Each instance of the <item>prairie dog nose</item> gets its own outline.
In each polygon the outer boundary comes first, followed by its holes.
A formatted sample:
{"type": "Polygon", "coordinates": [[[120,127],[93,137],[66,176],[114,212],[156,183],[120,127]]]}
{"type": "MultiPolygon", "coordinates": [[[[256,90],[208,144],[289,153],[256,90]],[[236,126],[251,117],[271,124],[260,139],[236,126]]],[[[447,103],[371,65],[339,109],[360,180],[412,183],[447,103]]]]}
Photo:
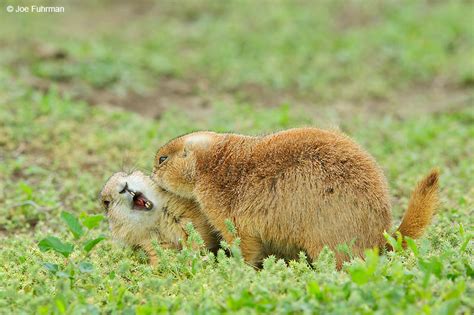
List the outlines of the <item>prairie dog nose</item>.
{"type": "Polygon", "coordinates": [[[125,185],[124,183],[123,187],[119,192],[119,194],[123,194],[127,193],[131,195],[133,197],[135,197],[137,193],[133,190],[129,188],[128,183],[129,182],[125,182],[125,185]]]}
{"type": "Polygon", "coordinates": [[[129,190],[128,183],[124,180],[123,180],[119,182],[117,186],[118,192],[119,194],[123,194],[129,190]]]}

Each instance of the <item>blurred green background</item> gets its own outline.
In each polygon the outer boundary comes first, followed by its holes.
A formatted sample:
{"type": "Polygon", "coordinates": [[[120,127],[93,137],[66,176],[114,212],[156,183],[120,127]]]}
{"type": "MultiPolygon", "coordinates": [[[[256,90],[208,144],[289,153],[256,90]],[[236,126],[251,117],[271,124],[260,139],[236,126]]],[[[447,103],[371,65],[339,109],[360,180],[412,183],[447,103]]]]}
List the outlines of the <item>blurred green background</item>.
{"type": "MultiPolygon", "coordinates": [[[[1,260],[0,313],[140,313],[175,312],[194,313],[251,312],[282,313],[404,313],[469,314],[473,309],[473,257],[471,236],[474,224],[474,101],[474,2],[466,0],[444,1],[247,1],[37,1],[1,1],[0,6],[0,218],[1,260]],[[192,130],[205,129],[257,135],[298,126],[337,128],[347,133],[376,157],[387,175],[391,188],[395,223],[401,218],[414,183],[433,166],[441,168],[442,207],[421,245],[426,261],[402,253],[384,258],[374,269],[362,262],[349,263],[349,273],[339,273],[320,264],[315,270],[296,264],[289,267],[270,261],[260,274],[232,260],[186,273],[187,264],[177,253],[166,252],[170,264],[153,270],[143,264],[143,258],[106,240],[90,258],[96,269],[91,275],[79,277],[74,288],[51,276],[41,265],[45,260],[58,262],[62,259],[37,251],[37,240],[52,233],[71,238],[58,216],[62,210],[80,215],[102,213],[96,198],[103,183],[114,171],[139,168],[149,172],[155,150],[170,138],[192,130]],[[34,6],[63,6],[65,13],[7,13],[7,6],[30,8],[34,6]],[[354,277],[367,267],[368,283],[361,283],[354,277]]],[[[105,220],[99,231],[108,234],[105,220]]]]}
{"type": "MultiPolygon", "coordinates": [[[[54,84],[63,92],[93,104],[110,103],[156,117],[169,107],[184,107],[191,112],[221,100],[250,103],[255,106],[277,106],[286,102],[309,110],[318,107],[332,108],[337,112],[366,111],[371,113],[408,115],[412,112],[440,111],[466,102],[474,84],[473,61],[473,25],[474,15],[471,1],[210,1],[94,1],[44,2],[64,6],[65,13],[2,13],[1,37],[3,49],[0,56],[3,78],[13,78],[37,89],[48,89],[54,84]]],[[[23,7],[37,2],[21,2],[23,7]]],[[[7,1],[15,6],[20,2],[7,1]]]]}

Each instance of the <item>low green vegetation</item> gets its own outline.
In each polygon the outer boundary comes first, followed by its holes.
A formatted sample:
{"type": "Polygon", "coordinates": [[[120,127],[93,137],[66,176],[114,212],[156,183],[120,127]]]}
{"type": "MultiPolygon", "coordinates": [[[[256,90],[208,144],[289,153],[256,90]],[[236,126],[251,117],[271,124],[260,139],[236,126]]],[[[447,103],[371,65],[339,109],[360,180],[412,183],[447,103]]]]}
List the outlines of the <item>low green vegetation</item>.
{"type": "MultiPolygon", "coordinates": [[[[170,137],[193,127],[192,123],[174,115],[166,116],[157,123],[123,111],[108,111],[69,101],[53,94],[41,95],[32,92],[2,107],[2,216],[2,282],[1,308],[5,310],[45,313],[56,312],[125,312],[147,314],[161,311],[210,312],[236,311],[249,312],[299,312],[324,311],[337,313],[360,312],[455,313],[469,313],[472,308],[473,280],[472,250],[473,204],[473,164],[468,161],[473,152],[474,114],[471,110],[403,121],[390,120],[365,123],[354,122],[347,127],[350,134],[376,156],[388,175],[395,203],[394,216],[399,219],[406,206],[409,194],[417,180],[433,166],[442,168],[442,205],[432,226],[424,238],[406,251],[379,256],[373,251],[369,252],[365,262],[354,260],[341,272],[335,271],[331,253],[326,252],[310,267],[304,258],[287,266],[269,257],[260,273],[243,264],[240,258],[228,258],[221,254],[216,262],[202,254],[188,250],[181,252],[161,251],[158,268],[146,266],[144,255],[116,245],[110,240],[103,241],[88,255],[86,272],[77,272],[72,280],[69,274],[54,274],[57,268],[82,263],[82,254],[73,252],[67,259],[52,252],[41,252],[38,242],[54,232],[62,241],[81,246],[64,224],[60,214],[65,210],[83,216],[101,213],[96,194],[107,177],[125,164],[129,167],[149,168],[155,148],[170,137]]],[[[217,119],[233,127],[244,121],[269,118],[269,126],[249,125],[238,130],[256,133],[272,130],[284,122],[298,126],[298,117],[288,117],[285,108],[251,115],[244,108],[239,118],[233,119],[235,112],[223,114],[217,119]]],[[[98,230],[107,235],[106,222],[102,222],[98,230]]]]}
{"type": "MultiPolygon", "coordinates": [[[[433,314],[471,314],[474,310],[474,228],[474,103],[472,98],[474,37],[472,4],[467,1],[347,2],[343,1],[259,2],[186,1],[180,6],[172,2],[161,2],[149,10],[132,6],[129,11],[141,14],[130,18],[126,28],[120,23],[119,9],[87,2],[71,9],[66,16],[1,15],[0,25],[0,251],[0,314],[153,314],[174,312],[208,314],[230,313],[433,314]],[[261,134],[287,128],[307,125],[341,129],[373,154],[384,170],[391,188],[394,224],[400,221],[415,183],[433,167],[441,169],[441,207],[423,239],[410,242],[407,249],[382,254],[368,249],[365,261],[355,259],[345,265],[342,271],[336,271],[332,253],[326,250],[310,265],[304,256],[288,265],[271,257],[265,260],[263,270],[257,271],[243,263],[237,243],[227,245],[232,256],[226,256],[223,251],[214,256],[187,243],[183,251],[159,250],[160,263],[154,268],[147,265],[145,253],[121,246],[109,238],[107,222],[97,199],[101,187],[114,171],[138,169],[150,172],[155,150],[170,138],[197,129],[261,134]],[[158,119],[135,113],[148,94],[156,98],[158,119]],[[104,94],[123,108],[102,106],[104,94]],[[186,105],[191,97],[208,104],[191,108],[186,105]],[[58,24],[71,26],[70,30],[57,28],[58,24]]],[[[200,242],[190,226],[191,242],[200,242]]]]}

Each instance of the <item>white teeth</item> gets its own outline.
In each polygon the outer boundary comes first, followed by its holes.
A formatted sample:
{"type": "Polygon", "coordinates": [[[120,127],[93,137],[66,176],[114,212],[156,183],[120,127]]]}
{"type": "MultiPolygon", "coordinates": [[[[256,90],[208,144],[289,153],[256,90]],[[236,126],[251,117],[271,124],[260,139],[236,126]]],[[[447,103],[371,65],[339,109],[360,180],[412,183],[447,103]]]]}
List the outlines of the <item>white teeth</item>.
{"type": "Polygon", "coordinates": [[[148,202],[146,202],[145,205],[147,209],[151,208],[151,204],[148,202]]]}
{"type": "Polygon", "coordinates": [[[135,195],[135,192],[131,191],[129,191],[132,197],[136,196],[135,195]]]}

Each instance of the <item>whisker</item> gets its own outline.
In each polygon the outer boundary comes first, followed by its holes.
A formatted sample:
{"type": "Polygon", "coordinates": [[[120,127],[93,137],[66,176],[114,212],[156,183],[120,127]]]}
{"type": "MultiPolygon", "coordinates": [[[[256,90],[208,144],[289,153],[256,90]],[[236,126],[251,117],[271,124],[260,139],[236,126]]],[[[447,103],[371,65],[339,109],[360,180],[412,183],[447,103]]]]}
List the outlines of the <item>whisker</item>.
{"type": "Polygon", "coordinates": [[[124,158],[123,156],[122,158],[120,168],[121,172],[124,172],[125,163],[124,158]]]}

